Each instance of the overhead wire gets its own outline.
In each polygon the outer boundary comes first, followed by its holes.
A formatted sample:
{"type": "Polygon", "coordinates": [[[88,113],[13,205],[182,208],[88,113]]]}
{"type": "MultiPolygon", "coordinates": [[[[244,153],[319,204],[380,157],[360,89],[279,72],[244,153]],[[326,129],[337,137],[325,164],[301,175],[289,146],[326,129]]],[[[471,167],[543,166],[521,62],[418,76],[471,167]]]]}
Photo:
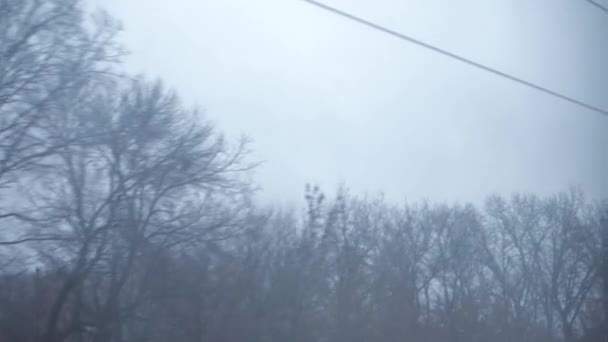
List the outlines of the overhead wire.
{"type": "Polygon", "coordinates": [[[608,7],[605,6],[594,0],[586,0],[588,3],[594,6],[607,13],[608,13],[608,7]]]}
{"type": "Polygon", "coordinates": [[[414,44],[456,60],[474,67],[523,85],[584,108],[604,115],[608,115],[608,110],[599,107],[582,101],[523,79],[464,57],[451,52],[426,42],[398,32],[336,8],[314,0],[300,0],[309,4],[358,23],[373,29],[414,44]]]}

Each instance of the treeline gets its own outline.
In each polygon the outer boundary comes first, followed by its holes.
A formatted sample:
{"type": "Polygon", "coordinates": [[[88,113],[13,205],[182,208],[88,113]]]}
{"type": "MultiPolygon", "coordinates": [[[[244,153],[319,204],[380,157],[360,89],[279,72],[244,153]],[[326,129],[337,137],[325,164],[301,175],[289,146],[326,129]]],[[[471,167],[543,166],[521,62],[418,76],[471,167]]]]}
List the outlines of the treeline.
{"type": "Polygon", "coordinates": [[[608,336],[608,204],[587,202],[576,190],[544,198],[531,195],[488,198],[482,207],[422,203],[397,205],[375,198],[359,198],[342,189],[328,199],[315,187],[308,187],[304,212],[257,207],[253,201],[247,140],[230,143],[195,110],[186,109],[163,84],[125,75],[120,68],[123,52],[114,39],[119,26],[103,12],[90,18],[79,0],[0,0],[0,342],[329,341],[606,341],[608,336]]]}

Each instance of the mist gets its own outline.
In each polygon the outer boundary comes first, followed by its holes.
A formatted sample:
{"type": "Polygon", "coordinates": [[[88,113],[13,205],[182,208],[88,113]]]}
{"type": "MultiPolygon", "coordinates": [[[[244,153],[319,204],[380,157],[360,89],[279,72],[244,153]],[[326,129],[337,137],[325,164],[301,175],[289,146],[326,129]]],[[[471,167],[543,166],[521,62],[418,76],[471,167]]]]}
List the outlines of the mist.
{"type": "Polygon", "coordinates": [[[0,342],[138,342],[245,341],[252,342],[474,341],[608,342],[608,149],[608,4],[600,1],[405,1],[287,0],[235,1],[0,0],[0,342]]]}
{"type": "MultiPolygon", "coordinates": [[[[131,53],[127,58],[128,69],[160,77],[179,90],[186,103],[201,104],[211,120],[233,135],[247,134],[254,140],[256,157],[266,163],[256,171],[263,197],[270,200],[280,195],[300,200],[305,182],[315,182],[332,189],[343,182],[360,192],[383,193],[393,200],[416,199],[481,201],[489,193],[533,192],[547,195],[571,186],[581,186],[592,198],[604,197],[608,188],[605,178],[608,166],[605,117],[437,54],[319,10],[300,1],[269,0],[215,2],[181,1],[171,7],[160,1],[104,1],[104,6],[124,22],[123,40],[131,53]]],[[[606,67],[608,31],[605,14],[583,1],[489,2],[471,0],[450,4],[440,1],[329,1],[332,5],[463,56],[601,107],[608,107],[605,94],[608,71],[606,67]]]]}

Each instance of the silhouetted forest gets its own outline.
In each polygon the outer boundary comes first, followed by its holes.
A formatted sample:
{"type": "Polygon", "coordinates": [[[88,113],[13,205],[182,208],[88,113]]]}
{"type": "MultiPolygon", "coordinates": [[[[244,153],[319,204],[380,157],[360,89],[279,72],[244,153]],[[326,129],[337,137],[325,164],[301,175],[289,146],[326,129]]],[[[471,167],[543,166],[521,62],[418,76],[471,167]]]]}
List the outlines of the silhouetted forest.
{"type": "Polygon", "coordinates": [[[316,186],[307,186],[302,211],[270,208],[255,204],[250,172],[256,165],[248,155],[248,140],[230,142],[196,110],[186,108],[159,82],[125,74],[120,67],[123,51],[114,39],[119,27],[107,14],[99,13],[90,18],[78,0],[0,0],[0,342],[329,341],[497,341],[608,341],[608,203],[588,201],[577,189],[543,198],[532,194],[488,197],[480,207],[467,204],[391,203],[379,197],[358,196],[341,187],[328,197],[316,186]]]}

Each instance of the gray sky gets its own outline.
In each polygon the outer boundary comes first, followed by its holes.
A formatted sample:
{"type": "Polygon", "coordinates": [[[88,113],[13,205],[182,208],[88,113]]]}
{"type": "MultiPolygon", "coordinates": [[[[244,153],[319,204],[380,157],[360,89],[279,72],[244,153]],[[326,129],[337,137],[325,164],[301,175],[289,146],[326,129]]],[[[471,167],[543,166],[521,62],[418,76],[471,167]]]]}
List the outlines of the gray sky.
{"type": "MultiPolygon", "coordinates": [[[[264,199],[299,200],[306,182],[316,182],[330,192],[342,181],[356,192],[384,192],[389,199],[478,200],[491,193],[533,192],[544,194],[565,190],[571,185],[581,186],[592,199],[608,194],[608,117],[594,113],[348,21],[296,0],[98,0],[110,13],[122,21],[125,29],[121,38],[131,53],[126,62],[130,71],[164,79],[168,85],[177,89],[186,104],[199,104],[220,129],[233,136],[244,133],[253,138],[254,157],[266,163],[255,173],[264,199]]],[[[326,0],[330,4],[467,57],[604,108],[608,108],[608,15],[580,0],[398,0],[326,0]]]]}

